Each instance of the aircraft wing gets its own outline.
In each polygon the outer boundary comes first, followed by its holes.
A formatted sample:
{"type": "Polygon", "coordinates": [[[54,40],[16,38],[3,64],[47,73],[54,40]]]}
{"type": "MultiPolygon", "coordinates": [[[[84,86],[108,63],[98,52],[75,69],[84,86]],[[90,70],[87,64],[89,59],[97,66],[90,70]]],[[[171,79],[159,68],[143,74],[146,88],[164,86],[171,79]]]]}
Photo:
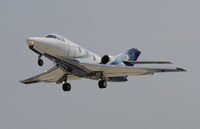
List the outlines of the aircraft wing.
{"type": "Polygon", "coordinates": [[[130,66],[118,66],[114,65],[98,64],[81,63],[79,64],[82,66],[83,66],[89,70],[93,72],[102,72],[104,77],[115,77],[120,76],[137,75],[146,75],[155,73],[164,72],[180,72],[187,71],[181,68],[138,68],[130,66]]]}
{"type": "Polygon", "coordinates": [[[42,73],[38,75],[27,79],[19,82],[22,82],[20,83],[28,84],[41,82],[45,82],[52,83],[50,82],[62,83],[62,79],[66,76],[64,75],[67,74],[67,80],[76,80],[80,79],[80,78],[71,74],[69,74],[64,71],[59,67],[58,66],[54,66],[54,67],[50,69],[46,72],[42,73]]]}

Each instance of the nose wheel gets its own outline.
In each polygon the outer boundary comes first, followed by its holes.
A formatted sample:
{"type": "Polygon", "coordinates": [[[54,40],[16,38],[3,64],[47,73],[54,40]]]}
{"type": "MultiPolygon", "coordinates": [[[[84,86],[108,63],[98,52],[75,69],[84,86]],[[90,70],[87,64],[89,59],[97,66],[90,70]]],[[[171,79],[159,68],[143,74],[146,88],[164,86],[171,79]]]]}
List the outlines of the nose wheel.
{"type": "Polygon", "coordinates": [[[43,60],[42,59],[38,59],[38,64],[39,66],[43,66],[43,60]]]}
{"type": "Polygon", "coordinates": [[[107,84],[106,80],[100,80],[98,83],[98,85],[100,89],[108,87],[107,86],[107,84]]]}
{"type": "Polygon", "coordinates": [[[71,84],[69,83],[64,83],[62,87],[63,89],[63,91],[70,91],[71,89],[71,84]]]}

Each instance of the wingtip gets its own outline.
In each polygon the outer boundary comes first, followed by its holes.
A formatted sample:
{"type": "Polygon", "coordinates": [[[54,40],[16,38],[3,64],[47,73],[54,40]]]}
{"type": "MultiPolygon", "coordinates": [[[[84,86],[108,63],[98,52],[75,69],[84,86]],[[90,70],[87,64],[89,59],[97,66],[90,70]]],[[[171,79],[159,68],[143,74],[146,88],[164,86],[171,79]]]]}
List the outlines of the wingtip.
{"type": "Polygon", "coordinates": [[[25,84],[24,81],[20,80],[19,82],[25,84]]]}
{"type": "Polygon", "coordinates": [[[187,72],[187,70],[182,68],[177,67],[177,71],[183,72],[187,72]]]}
{"type": "Polygon", "coordinates": [[[172,62],[166,61],[160,61],[159,64],[172,64],[172,62]]]}

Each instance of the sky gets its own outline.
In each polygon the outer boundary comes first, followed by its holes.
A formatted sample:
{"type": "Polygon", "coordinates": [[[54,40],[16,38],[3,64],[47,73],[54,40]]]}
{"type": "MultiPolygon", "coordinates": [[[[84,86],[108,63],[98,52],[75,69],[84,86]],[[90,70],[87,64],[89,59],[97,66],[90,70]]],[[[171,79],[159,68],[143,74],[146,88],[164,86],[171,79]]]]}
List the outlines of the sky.
{"type": "Polygon", "coordinates": [[[1,83],[0,88],[0,128],[9,129],[13,128],[18,129],[42,129],[46,128],[51,129],[64,129],[68,128],[73,129],[81,128],[90,129],[155,129],[200,129],[200,100],[199,73],[200,59],[199,61],[200,23],[199,9],[200,1],[196,0],[108,0],[59,0],[55,1],[49,0],[0,0],[0,57],[1,61],[0,74],[1,83]],[[37,55],[28,48],[25,42],[26,38],[34,36],[45,36],[50,33],[55,33],[61,35],[101,56],[107,54],[112,55],[116,55],[131,48],[138,48],[142,53],[138,60],[151,60],[172,61],[173,65],[185,68],[189,72],[179,73],[165,73],[143,76],[134,76],[128,77],[129,81],[124,83],[108,83],[108,87],[102,90],[98,88],[97,81],[85,79],[70,82],[72,86],[71,92],[63,92],[61,85],[41,83],[29,85],[21,84],[19,81],[43,72],[53,66],[54,64],[43,57],[44,61],[44,66],[40,68],[37,64],[37,55]]]}

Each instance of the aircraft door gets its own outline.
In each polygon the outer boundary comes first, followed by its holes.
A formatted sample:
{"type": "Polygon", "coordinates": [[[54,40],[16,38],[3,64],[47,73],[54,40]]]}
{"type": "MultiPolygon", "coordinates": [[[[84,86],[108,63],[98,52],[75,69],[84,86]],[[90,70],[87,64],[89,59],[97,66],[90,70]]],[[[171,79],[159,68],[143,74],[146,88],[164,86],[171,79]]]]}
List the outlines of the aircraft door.
{"type": "Polygon", "coordinates": [[[81,54],[82,52],[80,47],[76,47],[76,50],[75,57],[79,57],[83,54],[81,54]]]}

